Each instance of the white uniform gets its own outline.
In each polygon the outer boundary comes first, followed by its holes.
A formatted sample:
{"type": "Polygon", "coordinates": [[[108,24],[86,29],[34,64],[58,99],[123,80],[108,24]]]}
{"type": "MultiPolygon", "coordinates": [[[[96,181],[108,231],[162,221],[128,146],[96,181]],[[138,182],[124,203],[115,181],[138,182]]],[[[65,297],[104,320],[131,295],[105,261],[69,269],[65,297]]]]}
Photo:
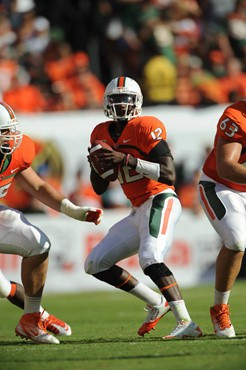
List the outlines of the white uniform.
{"type": "Polygon", "coordinates": [[[118,262],[128,257],[138,253],[140,265],[143,270],[151,264],[162,263],[168,251],[172,244],[174,236],[174,228],[180,217],[181,213],[181,206],[179,201],[172,189],[168,189],[158,194],[153,196],[138,207],[134,207],[129,215],[111,227],[104,239],[91,251],[85,262],[85,271],[90,274],[94,274],[108,269],[118,262]],[[161,201],[158,202],[158,196],[161,201]]]}
{"type": "Polygon", "coordinates": [[[242,100],[232,104],[226,108],[219,120],[213,148],[206,160],[203,167],[203,172],[199,186],[199,193],[201,204],[209,220],[214,228],[220,236],[225,246],[229,249],[237,251],[244,251],[246,247],[246,183],[239,183],[223,178],[221,178],[217,170],[216,158],[217,154],[216,149],[219,138],[229,143],[237,142],[241,144],[242,148],[238,162],[241,164],[246,164],[246,101],[242,100]]]}
{"type": "Polygon", "coordinates": [[[29,223],[25,216],[21,212],[3,205],[0,205],[0,253],[9,254],[15,254],[19,255],[23,257],[28,257],[44,253],[48,251],[51,245],[50,241],[44,232],[43,232],[37,227],[29,223]]]}
{"type": "Polygon", "coordinates": [[[201,177],[201,182],[199,186],[199,196],[201,204],[210,222],[221,238],[224,244],[228,249],[235,250],[244,251],[246,247],[246,193],[231,189],[224,185],[214,181],[203,174],[201,177]],[[202,185],[204,180],[213,183],[215,188],[208,190],[202,185]],[[209,196],[208,192],[216,194],[216,198],[213,199],[209,196]],[[222,215],[220,217],[218,212],[222,215]]]}

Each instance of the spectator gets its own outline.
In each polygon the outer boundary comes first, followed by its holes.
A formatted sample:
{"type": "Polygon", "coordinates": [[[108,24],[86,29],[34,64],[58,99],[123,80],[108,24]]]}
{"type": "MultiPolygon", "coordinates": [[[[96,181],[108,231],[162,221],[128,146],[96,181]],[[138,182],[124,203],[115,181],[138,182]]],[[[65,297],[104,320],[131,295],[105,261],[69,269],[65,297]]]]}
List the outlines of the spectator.
{"type": "Polygon", "coordinates": [[[157,0],[98,0],[93,3],[88,0],[76,0],[72,2],[53,0],[47,8],[41,0],[4,1],[1,6],[0,25],[0,93],[6,93],[10,103],[20,112],[39,111],[52,111],[97,108],[101,106],[102,90],[106,82],[118,75],[128,75],[139,82],[146,96],[145,104],[167,104],[199,106],[224,103],[240,98],[240,92],[244,86],[243,80],[238,82],[240,78],[236,77],[238,87],[232,91],[230,85],[231,69],[226,61],[230,61],[233,69],[237,63],[242,66],[241,73],[245,73],[246,57],[246,35],[245,0],[185,0],[181,2],[176,0],[163,1],[157,0]],[[23,94],[30,100],[30,104],[15,102],[11,96],[17,92],[23,94]],[[27,77],[25,89],[22,82],[14,83],[13,77],[21,73],[27,77]],[[180,65],[185,57],[189,59],[185,76],[180,74],[180,65]],[[36,108],[32,101],[32,95],[39,102],[36,108]],[[76,54],[86,56],[76,61],[76,54]],[[43,97],[45,104],[40,103],[43,97]],[[156,80],[156,74],[161,77],[156,80]]]}
{"type": "Polygon", "coordinates": [[[17,75],[18,76],[12,76],[12,78],[9,90],[5,91],[3,95],[3,100],[8,104],[12,106],[14,110],[20,112],[24,113],[39,112],[46,110],[46,103],[44,98],[39,88],[26,82],[22,83],[21,81],[21,77],[17,75]]]}

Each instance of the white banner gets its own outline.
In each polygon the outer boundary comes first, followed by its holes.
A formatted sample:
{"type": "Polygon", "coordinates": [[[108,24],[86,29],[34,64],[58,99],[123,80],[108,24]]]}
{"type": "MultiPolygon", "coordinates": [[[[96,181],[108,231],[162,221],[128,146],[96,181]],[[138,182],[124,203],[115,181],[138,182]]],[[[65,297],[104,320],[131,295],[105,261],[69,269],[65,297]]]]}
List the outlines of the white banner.
{"type": "MultiPolygon", "coordinates": [[[[18,116],[23,132],[32,137],[39,140],[52,141],[56,146],[62,157],[65,168],[65,174],[63,182],[64,192],[70,192],[74,189],[75,183],[75,175],[79,165],[83,165],[85,174],[89,174],[89,166],[87,160],[88,151],[87,151],[90,141],[90,134],[93,128],[99,123],[107,119],[103,114],[102,110],[90,110],[83,111],[22,115],[18,116]]],[[[167,140],[171,148],[176,163],[183,161],[187,170],[191,170],[195,169],[200,165],[204,155],[205,146],[212,145],[216,128],[217,122],[225,107],[223,106],[217,106],[201,109],[186,107],[155,106],[142,109],[144,115],[153,115],[162,120],[165,125],[167,132],[167,140]]]]}
{"type": "MultiPolygon", "coordinates": [[[[93,224],[80,222],[59,214],[54,216],[38,215],[27,215],[28,220],[39,227],[47,234],[51,241],[52,245],[50,255],[48,275],[45,290],[47,292],[70,292],[90,290],[109,289],[108,285],[99,281],[93,277],[86,274],[83,267],[86,256],[90,251],[101,239],[106,234],[109,227],[129,213],[129,211],[119,211],[111,210],[105,212],[103,220],[101,224],[97,226],[93,224]]],[[[184,211],[182,216],[176,227],[175,239],[172,247],[165,262],[177,278],[180,285],[188,287],[196,285],[207,280],[211,281],[213,277],[213,267],[218,250],[218,246],[219,242],[217,236],[203,214],[198,217],[191,214],[190,212],[184,211]]],[[[21,257],[12,255],[0,255],[0,267],[4,273],[10,280],[14,280],[20,282],[20,271],[21,257]]],[[[150,279],[144,275],[142,271],[139,267],[137,255],[118,263],[123,267],[127,269],[133,275],[151,286],[154,286],[150,279]]]]}
{"type": "MultiPolygon", "coordinates": [[[[62,215],[31,215],[27,218],[46,232],[52,242],[49,270],[45,291],[58,292],[75,291],[97,289],[106,289],[107,285],[84,273],[83,264],[87,254],[105,234],[110,226],[125,215],[126,211],[105,211],[104,221],[97,227],[70,219],[62,215]]],[[[63,191],[67,194],[74,190],[76,182],[76,173],[79,166],[83,166],[86,179],[89,181],[89,166],[87,160],[87,148],[89,144],[90,134],[95,125],[105,120],[102,110],[89,110],[85,111],[18,115],[22,131],[34,139],[52,143],[56,147],[58,155],[63,162],[64,170],[64,176],[62,180],[63,191]]],[[[202,164],[205,146],[212,145],[217,122],[225,107],[217,106],[201,109],[161,106],[143,108],[143,115],[153,115],[163,121],[167,130],[167,138],[172,150],[176,162],[183,161],[188,172],[202,164]]],[[[213,274],[213,266],[218,250],[218,238],[203,213],[196,217],[188,211],[184,211],[176,228],[175,240],[166,262],[169,267],[174,273],[181,286],[192,286],[211,278],[213,274]]],[[[20,257],[0,254],[0,267],[10,279],[20,281],[20,257]]],[[[137,257],[126,260],[121,264],[138,278],[150,284],[149,278],[145,276],[139,268],[137,257]]],[[[51,151],[51,163],[55,156],[51,151]]]]}

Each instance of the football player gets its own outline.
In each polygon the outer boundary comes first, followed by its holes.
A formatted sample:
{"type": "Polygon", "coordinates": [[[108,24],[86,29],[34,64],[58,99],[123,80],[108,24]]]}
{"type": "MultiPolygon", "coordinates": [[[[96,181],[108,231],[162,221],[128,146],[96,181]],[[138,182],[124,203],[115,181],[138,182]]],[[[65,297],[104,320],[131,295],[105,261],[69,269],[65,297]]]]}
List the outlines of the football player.
{"type": "Polygon", "coordinates": [[[223,244],[218,255],[216,263],[216,272],[214,298],[214,306],[210,308],[211,319],[216,336],[220,338],[230,338],[235,337],[235,330],[230,320],[229,303],[228,305],[231,290],[240,269],[246,245],[246,169],[245,165],[246,161],[246,100],[242,100],[232,104],[226,108],[218,122],[217,126],[217,130],[214,142],[214,147],[204,163],[203,170],[199,184],[199,195],[201,204],[210,222],[221,238],[223,244]]]}
{"type": "MultiPolygon", "coordinates": [[[[24,289],[24,313],[15,329],[16,334],[37,343],[51,343],[58,344],[59,340],[55,337],[46,331],[40,310],[43,289],[45,283],[48,264],[48,255],[51,244],[47,236],[37,227],[29,223],[24,214],[15,209],[0,205],[0,253],[11,254],[16,254],[23,257],[22,261],[21,276],[24,289]]],[[[101,221],[102,210],[97,208],[81,207],[76,206],[50,185],[37,175],[31,166],[35,153],[34,145],[31,139],[27,136],[22,134],[18,127],[18,121],[12,108],[3,102],[0,102],[0,198],[3,198],[11,185],[13,179],[28,192],[41,202],[55,210],[75,219],[82,221],[93,222],[97,224],[101,221]]]]}
{"type": "MultiPolygon", "coordinates": [[[[6,298],[13,304],[22,309],[24,309],[24,289],[22,285],[16,282],[7,280],[0,268],[0,298],[6,298]]],[[[41,305],[40,307],[41,319],[44,323],[44,325],[48,331],[52,332],[53,334],[58,335],[70,336],[72,333],[70,326],[61,320],[60,320],[53,315],[49,314],[41,305]]]]}
{"type": "MultiPolygon", "coordinates": [[[[107,85],[104,96],[104,114],[111,119],[97,125],[91,133],[91,146],[97,140],[104,141],[112,147],[114,151],[106,150],[98,155],[98,161],[107,168],[118,165],[118,179],[125,194],[132,204],[132,209],[129,215],[111,227],[106,236],[90,253],[85,262],[85,271],[96,278],[133,295],[146,302],[149,313],[145,321],[137,332],[141,336],[153,329],[164,314],[171,310],[175,317],[177,324],[174,329],[165,339],[178,338],[198,337],[202,335],[201,329],[192,320],[188,312],[177,282],[173,274],[165,263],[165,258],[173,242],[175,225],[181,215],[181,206],[174,189],[175,173],[173,158],[166,140],[166,130],[164,124],[157,118],[150,116],[140,116],[142,108],[143,97],[139,86],[136,81],[128,77],[120,77],[114,79],[107,85]],[[138,254],[140,265],[143,271],[159,288],[160,294],[155,292],[132,276],[129,272],[117,265],[118,262],[134,254],[138,254]]],[[[96,194],[102,194],[108,188],[109,182],[101,177],[95,170],[96,166],[92,163],[94,156],[89,155],[88,159],[91,164],[91,181],[96,194]]]]}

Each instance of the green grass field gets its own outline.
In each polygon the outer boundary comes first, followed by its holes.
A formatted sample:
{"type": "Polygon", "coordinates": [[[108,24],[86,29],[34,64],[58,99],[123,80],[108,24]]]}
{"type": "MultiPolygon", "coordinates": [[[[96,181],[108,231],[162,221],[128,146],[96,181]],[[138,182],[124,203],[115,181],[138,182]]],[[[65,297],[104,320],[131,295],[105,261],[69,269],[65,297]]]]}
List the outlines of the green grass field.
{"type": "Polygon", "coordinates": [[[246,299],[245,295],[246,279],[237,282],[231,295],[231,316],[237,334],[236,338],[229,340],[215,338],[210,321],[209,308],[213,300],[213,289],[212,285],[189,289],[183,289],[183,295],[193,320],[199,323],[204,333],[204,337],[194,340],[162,340],[162,336],[169,334],[175,325],[174,317],[170,312],[161,320],[156,329],[142,339],[136,333],[146,314],[143,303],[135,298],[123,292],[112,291],[65,295],[45,295],[43,299],[43,306],[58,317],[63,319],[71,325],[73,332],[71,337],[60,337],[61,345],[38,345],[15,336],[14,330],[22,311],[5,300],[0,300],[0,370],[28,369],[83,369],[87,370],[104,369],[115,370],[188,369],[224,369],[246,369],[246,299]]]}

